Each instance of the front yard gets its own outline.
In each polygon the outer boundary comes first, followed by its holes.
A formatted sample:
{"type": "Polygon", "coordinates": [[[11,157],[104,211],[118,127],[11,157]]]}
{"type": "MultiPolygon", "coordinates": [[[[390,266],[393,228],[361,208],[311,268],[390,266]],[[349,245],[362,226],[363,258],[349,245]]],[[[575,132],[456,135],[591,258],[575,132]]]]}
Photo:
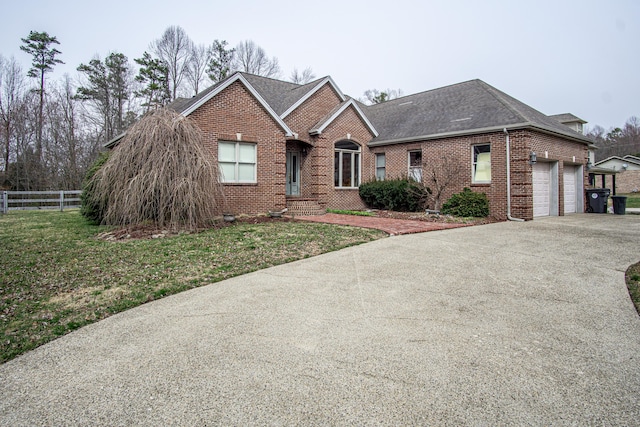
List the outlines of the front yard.
{"type": "Polygon", "coordinates": [[[0,364],[82,326],[155,299],[260,269],[383,238],[385,233],[375,230],[273,219],[257,223],[249,221],[198,233],[152,238],[145,232],[145,239],[106,240],[120,235],[111,233],[108,228],[89,225],[77,211],[55,212],[11,212],[0,217],[0,256],[2,260],[0,275],[0,364]]]}

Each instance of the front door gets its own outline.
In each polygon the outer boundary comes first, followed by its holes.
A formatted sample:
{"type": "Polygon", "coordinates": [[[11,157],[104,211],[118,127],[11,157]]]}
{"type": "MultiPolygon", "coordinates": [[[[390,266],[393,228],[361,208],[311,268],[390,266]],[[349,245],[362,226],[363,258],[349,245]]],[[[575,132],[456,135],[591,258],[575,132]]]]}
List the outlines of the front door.
{"type": "Polygon", "coordinates": [[[299,160],[300,156],[299,152],[287,152],[286,163],[286,196],[300,196],[300,167],[299,160]]]}

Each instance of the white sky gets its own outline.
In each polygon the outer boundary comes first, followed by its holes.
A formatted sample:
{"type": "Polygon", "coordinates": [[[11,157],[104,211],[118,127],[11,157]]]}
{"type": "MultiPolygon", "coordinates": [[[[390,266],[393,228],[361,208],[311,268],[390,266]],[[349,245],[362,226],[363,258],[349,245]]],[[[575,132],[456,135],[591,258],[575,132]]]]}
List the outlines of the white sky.
{"type": "Polygon", "coordinates": [[[251,39],[280,61],[283,79],[288,79],[293,68],[311,67],[318,78],[329,74],[345,94],[360,98],[366,89],[401,89],[406,95],[478,78],[547,114],[570,112],[589,122],[588,126],[621,127],[630,116],[640,116],[640,1],[636,0],[481,0],[385,0],[323,0],[311,2],[290,0],[208,0],[109,0],[97,2],[89,0],[1,0],[0,53],[7,58],[13,56],[22,63],[26,72],[30,65],[30,56],[18,49],[30,30],[48,32],[60,41],[61,58],[67,64],[58,66],[50,78],[56,79],[67,73],[76,78],[78,64],[89,62],[96,53],[103,59],[111,51],[123,52],[132,61],[141,56],[169,25],[181,25],[194,42],[209,44],[215,39],[227,40],[232,47],[242,40],[251,39]]]}

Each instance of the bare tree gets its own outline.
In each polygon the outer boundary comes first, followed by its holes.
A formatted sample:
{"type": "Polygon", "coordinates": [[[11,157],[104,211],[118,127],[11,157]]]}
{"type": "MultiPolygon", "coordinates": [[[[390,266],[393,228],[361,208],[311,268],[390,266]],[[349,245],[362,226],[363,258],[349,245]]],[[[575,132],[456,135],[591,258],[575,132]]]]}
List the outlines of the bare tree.
{"type": "Polygon", "coordinates": [[[298,84],[305,84],[310,82],[317,77],[316,76],[311,68],[312,67],[307,67],[301,73],[295,67],[290,76],[291,82],[298,84]]]}
{"type": "Polygon", "coordinates": [[[82,159],[86,151],[85,146],[87,142],[84,138],[79,107],[79,100],[74,96],[75,88],[69,76],[65,75],[61,82],[52,89],[51,101],[47,104],[48,130],[46,157],[50,173],[48,180],[53,189],[75,190],[81,187],[85,169],[82,159]]]}
{"type": "Polygon", "coordinates": [[[431,190],[430,195],[434,210],[439,210],[441,205],[442,199],[446,191],[450,189],[464,172],[464,164],[457,159],[451,156],[442,156],[439,162],[432,162],[431,166],[428,168],[426,176],[424,178],[426,186],[431,190]]]}
{"type": "Polygon", "coordinates": [[[193,44],[190,59],[187,65],[187,69],[186,78],[194,95],[198,94],[200,89],[200,85],[207,79],[207,75],[206,71],[210,64],[211,56],[211,50],[203,44],[197,45],[193,44]]]}
{"type": "Polygon", "coordinates": [[[169,84],[170,88],[171,100],[175,100],[182,88],[182,83],[187,73],[188,67],[192,53],[192,47],[193,43],[181,26],[170,26],[165,31],[161,37],[150,44],[150,49],[158,58],[164,62],[168,69],[169,84]]]}
{"type": "Polygon", "coordinates": [[[235,53],[232,68],[237,71],[241,71],[266,77],[270,77],[277,78],[280,74],[280,69],[277,57],[270,58],[267,56],[265,50],[259,46],[254,42],[250,40],[246,40],[239,43],[235,49],[235,53]]]}
{"type": "Polygon", "coordinates": [[[369,105],[376,104],[394,99],[403,96],[403,91],[400,89],[396,90],[394,89],[387,89],[383,91],[380,91],[376,89],[372,89],[364,92],[364,100],[360,98],[360,101],[369,105]]]}
{"type": "Polygon", "coordinates": [[[600,126],[596,126],[586,134],[593,139],[598,148],[595,152],[596,161],[600,161],[612,156],[621,156],[640,153],[640,118],[632,116],[627,121],[623,127],[612,128],[607,132],[600,126]]]}
{"type": "Polygon", "coordinates": [[[10,60],[5,60],[0,54],[0,121],[4,152],[3,153],[3,171],[6,173],[11,158],[12,142],[15,139],[14,134],[15,123],[19,116],[19,111],[22,107],[24,95],[25,85],[22,69],[13,56],[10,60]]]}

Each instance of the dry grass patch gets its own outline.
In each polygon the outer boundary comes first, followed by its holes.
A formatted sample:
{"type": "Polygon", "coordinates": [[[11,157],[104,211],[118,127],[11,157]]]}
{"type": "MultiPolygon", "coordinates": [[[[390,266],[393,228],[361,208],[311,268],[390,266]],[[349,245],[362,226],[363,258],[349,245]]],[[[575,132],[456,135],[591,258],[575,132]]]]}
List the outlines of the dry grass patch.
{"type": "Polygon", "coordinates": [[[58,212],[18,212],[0,216],[0,255],[4,261],[0,273],[0,363],[87,324],[155,299],[260,269],[378,239],[387,235],[375,230],[264,218],[253,220],[248,218],[237,223],[194,233],[170,235],[163,238],[141,238],[107,241],[97,237],[101,232],[110,231],[107,227],[90,225],[77,211],[58,212]]]}

